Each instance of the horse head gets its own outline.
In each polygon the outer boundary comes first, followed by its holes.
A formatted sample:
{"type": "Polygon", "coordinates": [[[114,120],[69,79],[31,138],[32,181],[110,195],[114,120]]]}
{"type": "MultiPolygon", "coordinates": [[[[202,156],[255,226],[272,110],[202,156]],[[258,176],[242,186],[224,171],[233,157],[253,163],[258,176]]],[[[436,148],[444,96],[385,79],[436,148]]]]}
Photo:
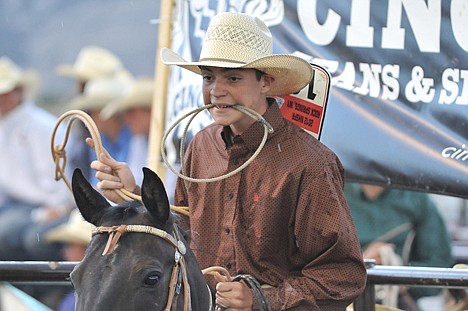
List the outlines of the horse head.
{"type": "Polygon", "coordinates": [[[180,232],[175,222],[176,215],[172,214],[164,185],[158,176],[148,168],[143,168],[144,178],[142,186],[142,202],[134,201],[112,205],[97,191],[86,180],[79,169],[75,170],[72,180],[73,194],[78,208],[84,219],[96,226],[93,236],[84,258],[71,273],[71,279],[76,291],[76,311],[110,310],[114,311],[151,310],[211,310],[211,295],[199,265],[180,232]]]}

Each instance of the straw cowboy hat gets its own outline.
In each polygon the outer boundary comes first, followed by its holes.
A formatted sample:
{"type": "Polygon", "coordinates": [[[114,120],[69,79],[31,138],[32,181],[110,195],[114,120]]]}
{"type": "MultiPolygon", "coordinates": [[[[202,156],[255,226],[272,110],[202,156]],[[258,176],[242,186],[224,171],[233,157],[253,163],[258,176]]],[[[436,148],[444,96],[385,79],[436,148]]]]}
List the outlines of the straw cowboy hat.
{"type": "Polygon", "coordinates": [[[154,88],[154,80],[150,78],[140,78],[136,80],[131,87],[130,91],[122,98],[111,102],[105,106],[102,110],[100,114],[103,119],[107,119],[115,115],[131,108],[138,107],[146,107],[150,108],[152,104],[154,88]]]}
{"type": "Polygon", "coordinates": [[[89,80],[99,78],[111,76],[124,69],[124,68],[119,58],[111,52],[103,48],[94,46],[89,46],[81,49],[73,65],[69,65],[67,64],[58,66],[56,69],[57,74],[74,78],[85,82],[89,80]]]}
{"type": "Polygon", "coordinates": [[[46,240],[50,242],[55,242],[74,243],[84,245],[88,245],[91,239],[93,226],[92,224],[84,220],[78,209],[74,209],[70,214],[69,219],[67,222],[56,227],[47,232],[45,236],[46,240]]]}
{"type": "Polygon", "coordinates": [[[109,103],[126,95],[130,88],[133,82],[133,77],[126,75],[124,76],[119,76],[115,77],[94,79],[89,81],[86,85],[83,93],[75,97],[70,104],[70,109],[87,110],[101,110],[109,103]]]}
{"type": "Polygon", "coordinates": [[[0,94],[5,94],[20,86],[30,89],[34,86],[38,84],[38,77],[36,72],[30,71],[24,71],[19,67],[10,59],[4,56],[0,58],[0,94]]]}
{"type": "Polygon", "coordinates": [[[275,80],[268,95],[285,95],[294,93],[305,87],[311,80],[313,76],[313,70],[311,66],[306,60],[290,54],[272,54],[273,50],[272,36],[267,26],[258,18],[241,13],[225,12],[213,17],[207,30],[200,55],[199,61],[193,62],[187,61],[170,49],[165,48],[161,50],[161,59],[164,64],[171,65],[177,65],[196,73],[201,74],[199,66],[208,66],[226,68],[255,68],[273,76],[275,80]]]}

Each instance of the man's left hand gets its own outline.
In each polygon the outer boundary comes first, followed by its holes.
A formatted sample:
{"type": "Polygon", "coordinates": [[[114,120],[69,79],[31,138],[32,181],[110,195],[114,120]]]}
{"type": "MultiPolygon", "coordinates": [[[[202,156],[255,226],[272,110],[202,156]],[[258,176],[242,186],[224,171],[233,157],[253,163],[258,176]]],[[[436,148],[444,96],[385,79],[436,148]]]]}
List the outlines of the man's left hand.
{"type": "Polygon", "coordinates": [[[253,304],[253,296],[251,290],[244,282],[240,281],[238,282],[221,282],[217,283],[216,288],[216,304],[222,307],[226,310],[233,311],[251,311],[253,304]]]}

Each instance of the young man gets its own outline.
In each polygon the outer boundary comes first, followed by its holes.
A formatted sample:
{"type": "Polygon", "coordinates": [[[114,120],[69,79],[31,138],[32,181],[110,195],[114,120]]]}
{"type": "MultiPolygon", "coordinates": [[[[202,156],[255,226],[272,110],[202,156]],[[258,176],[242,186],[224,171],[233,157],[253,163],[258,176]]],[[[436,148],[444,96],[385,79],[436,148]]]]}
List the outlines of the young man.
{"type": "MultiPolygon", "coordinates": [[[[226,179],[209,183],[190,183],[187,191],[185,181],[179,178],[175,195],[175,205],[188,206],[190,210],[188,224],[191,235],[191,245],[202,267],[225,266],[231,275],[250,274],[262,285],[264,293],[272,310],[344,310],[364,289],[366,273],[354,224],[343,193],[344,173],[341,163],[335,154],[313,137],[283,118],[273,96],[295,93],[307,85],[313,76],[311,66],[303,59],[290,55],[273,55],[271,34],[265,24],[257,18],[239,13],[223,13],[213,18],[207,31],[199,62],[187,62],[170,50],[164,49],[161,54],[164,63],[180,66],[203,76],[203,99],[205,104],[216,104],[209,110],[215,122],[195,135],[187,151],[183,165],[192,178],[213,178],[234,170],[250,158],[260,144],[264,132],[263,125],[231,106],[237,104],[253,109],[263,116],[273,129],[264,147],[252,163],[239,173],[226,179]]],[[[103,154],[90,166],[97,170],[98,188],[111,200],[121,201],[111,190],[122,187],[131,191],[137,188],[128,166],[103,154]]],[[[220,282],[212,285],[216,287],[216,304],[228,310],[258,310],[259,306],[250,288],[244,282],[220,282]]]]}

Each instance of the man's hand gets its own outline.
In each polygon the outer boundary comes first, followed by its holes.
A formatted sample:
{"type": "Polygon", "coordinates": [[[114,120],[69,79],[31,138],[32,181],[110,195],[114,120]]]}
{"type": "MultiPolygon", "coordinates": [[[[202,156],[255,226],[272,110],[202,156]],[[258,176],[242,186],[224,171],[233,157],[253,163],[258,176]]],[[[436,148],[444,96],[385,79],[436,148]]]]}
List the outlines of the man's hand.
{"type": "Polygon", "coordinates": [[[372,242],[363,252],[363,258],[366,259],[373,259],[375,260],[377,265],[381,265],[382,264],[382,260],[381,255],[382,248],[389,248],[393,249],[396,247],[392,244],[391,244],[383,242],[372,242]]]}
{"type": "MultiPolygon", "coordinates": [[[[102,153],[98,155],[98,159],[90,163],[90,167],[96,171],[96,177],[99,181],[97,187],[99,190],[106,198],[115,203],[121,202],[124,200],[114,191],[123,188],[131,192],[133,192],[136,188],[136,184],[134,176],[128,166],[125,162],[119,162],[112,158],[104,148],[102,153]]],[[[87,138],[86,143],[92,148],[94,148],[94,142],[91,138],[87,138]]]]}
{"type": "Polygon", "coordinates": [[[251,290],[244,282],[240,281],[238,282],[221,282],[217,283],[216,288],[216,304],[230,311],[251,311],[253,307],[253,296],[251,290]]]}

